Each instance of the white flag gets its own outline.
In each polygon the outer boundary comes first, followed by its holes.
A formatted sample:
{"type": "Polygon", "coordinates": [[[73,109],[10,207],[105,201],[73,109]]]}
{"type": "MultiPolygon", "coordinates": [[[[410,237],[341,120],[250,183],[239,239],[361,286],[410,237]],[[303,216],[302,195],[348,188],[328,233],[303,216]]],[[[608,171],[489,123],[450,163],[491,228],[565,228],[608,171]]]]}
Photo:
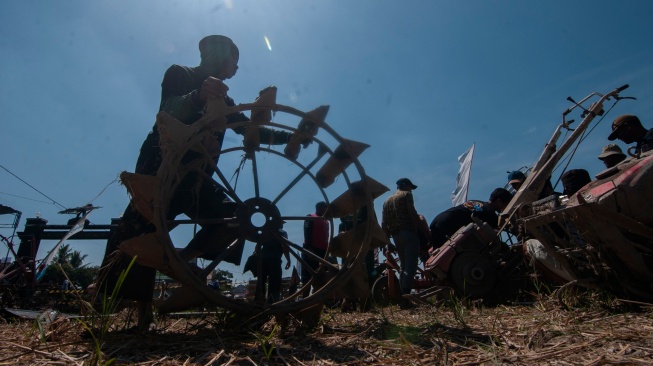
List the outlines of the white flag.
{"type": "Polygon", "coordinates": [[[473,156],[475,145],[474,143],[467,151],[458,157],[458,161],[460,164],[460,168],[456,180],[456,187],[452,194],[452,206],[456,206],[461,204],[467,201],[467,197],[469,188],[469,183],[473,156]]]}

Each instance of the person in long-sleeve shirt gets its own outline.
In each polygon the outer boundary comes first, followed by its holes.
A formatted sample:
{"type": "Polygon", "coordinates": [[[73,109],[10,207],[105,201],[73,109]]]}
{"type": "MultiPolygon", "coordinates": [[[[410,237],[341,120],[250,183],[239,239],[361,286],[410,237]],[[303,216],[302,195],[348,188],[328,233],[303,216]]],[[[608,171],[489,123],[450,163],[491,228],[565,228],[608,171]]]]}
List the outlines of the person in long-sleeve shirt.
{"type": "MultiPolygon", "coordinates": [[[[397,248],[399,258],[401,267],[400,280],[401,293],[406,295],[411,293],[417,268],[420,249],[420,241],[419,232],[424,230],[417,212],[414,206],[414,202],[412,191],[418,187],[407,178],[402,178],[397,181],[397,191],[384,202],[382,213],[382,228],[388,237],[393,239],[397,248]]],[[[401,304],[408,306],[407,301],[401,304]]]]}

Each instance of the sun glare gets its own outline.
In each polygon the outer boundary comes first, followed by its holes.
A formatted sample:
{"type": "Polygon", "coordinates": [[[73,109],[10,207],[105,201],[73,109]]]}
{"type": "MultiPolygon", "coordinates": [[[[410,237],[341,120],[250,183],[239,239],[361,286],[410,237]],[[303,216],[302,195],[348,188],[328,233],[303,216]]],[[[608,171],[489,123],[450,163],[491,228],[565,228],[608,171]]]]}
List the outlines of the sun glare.
{"type": "Polygon", "coordinates": [[[268,38],[266,38],[268,37],[264,35],[264,38],[268,48],[271,51],[272,50],[270,42],[268,38]]]}

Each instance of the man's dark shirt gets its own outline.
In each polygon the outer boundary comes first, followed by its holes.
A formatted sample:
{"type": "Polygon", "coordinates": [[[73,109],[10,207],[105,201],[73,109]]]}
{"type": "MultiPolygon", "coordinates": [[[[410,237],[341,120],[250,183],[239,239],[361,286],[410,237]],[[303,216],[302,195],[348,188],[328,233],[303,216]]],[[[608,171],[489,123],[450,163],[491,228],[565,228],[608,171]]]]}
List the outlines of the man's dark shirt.
{"type": "Polygon", "coordinates": [[[645,152],[649,151],[653,149],[653,128],[647,131],[642,140],[638,142],[637,147],[640,152],[645,152]]]}
{"type": "Polygon", "coordinates": [[[430,225],[431,235],[431,247],[437,248],[444,244],[449,237],[462,227],[467,225],[473,222],[472,215],[489,224],[491,227],[496,229],[498,225],[498,217],[496,213],[490,206],[488,202],[476,201],[468,201],[460,205],[450,208],[439,214],[434,218],[430,225]]]}
{"type": "MultiPolygon", "coordinates": [[[[166,72],[161,85],[162,89],[161,100],[159,111],[163,111],[185,124],[189,125],[199,120],[203,115],[204,107],[199,98],[199,92],[204,81],[209,75],[197,68],[176,65],[172,65],[166,72]]],[[[141,147],[141,153],[137,162],[136,173],[155,175],[161,163],[161,151],[159,145],[159,135],[156,123],[141,147]]],[[[259,129],[260,133],[260,139],[261,143],[278,144],[288,143],[290,133],[283,131],[278,131],[263,127],[259,129]]],[[[249,121],[248,117],[239,112],[227,116],[227,123],[233,123],[249,121]]],[[[235,102],[229,96],[225,96],[224,101],[227,106],[235,106],[235,102]]],[[[220,132],[215,136],[221,146],[224,139],[224,132],[220,132]]],[[[244,134],[246,130],[245,125],[234,129],[237,134],[244,134]]]]}
{"type": "MultiPolygon", "coordinates": [[[[284,252],[282,244],[278,239],[274,238],[262,244],[261,249],[261,254],[265,261],[270,261],[277,260],[280,262],[282,256],[284,252]]],[[[288,236],[286,231],[282,229],[279,229],[279,235],[288,240],[288,236]]]]}

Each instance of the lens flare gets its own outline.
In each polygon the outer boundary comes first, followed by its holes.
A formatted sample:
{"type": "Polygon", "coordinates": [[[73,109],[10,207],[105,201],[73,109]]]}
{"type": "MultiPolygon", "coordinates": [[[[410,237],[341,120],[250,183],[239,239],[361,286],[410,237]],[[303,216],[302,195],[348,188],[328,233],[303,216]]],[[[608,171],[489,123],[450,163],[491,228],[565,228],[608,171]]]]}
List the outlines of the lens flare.
{"type": "Polygon", "coordinates": [[[264,36],[265,41],[269,50],[271,51],[272,50],[270,42],[268,38],[266,37],[268,36],[264,36]]]}

